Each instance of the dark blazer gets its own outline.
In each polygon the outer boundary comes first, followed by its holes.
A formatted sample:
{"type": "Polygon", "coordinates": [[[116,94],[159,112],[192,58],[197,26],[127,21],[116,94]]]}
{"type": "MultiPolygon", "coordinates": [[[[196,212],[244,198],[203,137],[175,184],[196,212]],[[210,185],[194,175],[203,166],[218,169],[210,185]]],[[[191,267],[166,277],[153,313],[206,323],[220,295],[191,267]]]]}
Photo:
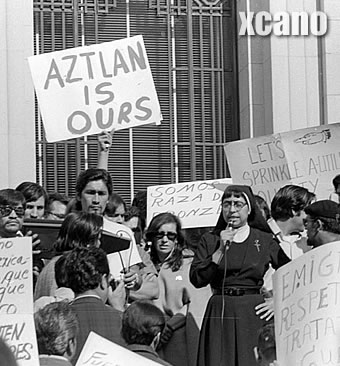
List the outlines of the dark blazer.
{"type": "Polygon", "coordinates": [[[142,356],[160,364],[166,366],[172,366],[171,364],[160,358],[156,351],[155,352],[151,346],[149,346],[136,344],[132,344],[127,346],[128,349],[142,356]]]}
{"type": "Polygon", "coordinates": [[[92,331],[105,338],[119,345],[125,346],[125,343],[120,334],[121,330],[121,313],[113,308],[104,304],[102,300],[98,297],[92,296],[86,296],[77,298],[71,302],[71,308],[77,315],[79,322],[79,332],[77,338],[77,349],[76,354],[72,362],[75,364],[79,356],[89,334],[92,331]]]}

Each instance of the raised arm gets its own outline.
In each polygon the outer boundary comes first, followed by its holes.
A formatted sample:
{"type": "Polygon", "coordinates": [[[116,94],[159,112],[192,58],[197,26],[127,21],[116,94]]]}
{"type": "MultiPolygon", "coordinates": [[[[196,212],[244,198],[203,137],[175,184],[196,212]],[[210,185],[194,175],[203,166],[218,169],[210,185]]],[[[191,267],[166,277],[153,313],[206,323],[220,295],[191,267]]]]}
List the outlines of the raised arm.
{"type": "Polygon", "coordinates": [[[107,170],[108,168],[108,162],[109,152],[112,145],[112,138],[114,131],[115,130],[110,131],[112,132],[106,131],[101,132],[98,136],[99,151],[97,167],[98,168],[107,170]]]}

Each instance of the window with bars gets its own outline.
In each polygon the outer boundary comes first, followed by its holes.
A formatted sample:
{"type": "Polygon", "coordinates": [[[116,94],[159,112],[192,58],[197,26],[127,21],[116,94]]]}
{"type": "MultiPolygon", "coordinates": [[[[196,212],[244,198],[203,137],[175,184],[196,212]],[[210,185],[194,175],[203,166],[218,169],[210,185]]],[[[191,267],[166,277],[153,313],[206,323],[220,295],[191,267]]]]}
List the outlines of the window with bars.
{"type": "MultiPolygon", "coordinates": [[[[132,129],[132,133],[126,130],[114,134],[108,168],[113,178],[115,190],[130,202],[134,191],[145,190],[146,186],[196,180],[220,178],[229,176],[223,149],[224,143],[239,137],[235,15],[234,2],[230,0],[128,0],[34,0],[35,54],[104,42],[142,34],[161,107],[163,118],[161,126],[148,125],[132,129]]],[[[37,180],[48,190],[73,195],[76,177],[81,170],[96,166],[98,153],[97,137],[93,136],[51,144],[46,142],[38,110],[36,114],[37,180]]]]}

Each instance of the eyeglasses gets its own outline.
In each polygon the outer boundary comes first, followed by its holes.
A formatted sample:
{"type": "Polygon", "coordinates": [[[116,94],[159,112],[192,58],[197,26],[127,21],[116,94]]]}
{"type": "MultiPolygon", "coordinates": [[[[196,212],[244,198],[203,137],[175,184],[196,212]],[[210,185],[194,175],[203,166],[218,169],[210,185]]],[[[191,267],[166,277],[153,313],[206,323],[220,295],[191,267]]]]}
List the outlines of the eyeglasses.
{"type": "Polygon", "coordinates": [[[23,207],[13,207],[8,205],[6,206],[0,206],[0,214],[4,217],[8,216],[12,213],[13,209],[18,217],[23,217],[25,211],[23,207]]]}
{"type": "Polygon", "coordinates": [[[161,239],[165,236],[170,240],[174,241],[177,237],[177,233],[169,232],[165,233],[167,232],[158,232],[155,234],[155,238],[160,239],[161,239]]]}
{"type": "Polygon", "coordinates": [[[56,213],[52,212],[47,212],[47,214],[54,216],[59,219],[63,219],[65,218],[65,214],[56,213]]]}
{"type": "Polygon", "coordinates": [[[247,203],[245,203],[238,201],[226,201],[222,203],[222,208],[225,210],[229,210],[233,205],[236,211],[240,211],[243,207],[247,205],[247,203]]]}

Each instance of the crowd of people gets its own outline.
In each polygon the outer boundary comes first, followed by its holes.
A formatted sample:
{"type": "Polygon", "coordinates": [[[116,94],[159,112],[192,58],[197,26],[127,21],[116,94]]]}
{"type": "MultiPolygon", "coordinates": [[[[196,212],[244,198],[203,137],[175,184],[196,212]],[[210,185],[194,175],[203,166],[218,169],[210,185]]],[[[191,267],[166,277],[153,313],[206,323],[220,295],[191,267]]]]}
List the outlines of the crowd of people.
{"type": "MultiPolygon", "coordinates": [[[[43,187],[33,182],[24,182],[14,189],[0,189],[0,237],[5,238],[28,236],[32,238],[35,323],[41,365],[75,365],[90,331],[94,332],[113,342],[162,365],[185,366],[231,366],[272,365],[276,362],[272,281],[271,276],[275,270],[315,247],[340,240],[340,212],[338,203],[331,200],[318,201],[314,194],[303,187],[287,185],[278,190],[269,207],[261,198],[254,195],[250,187],[234,184],[227,186],[221,200],[221,211],[215,227],[201,233],[198,243],[192,244],[186,236],[178,217],[167,212],[156,215],[146,228],[146,192],[139,192],[130,206],[113,190],[111,177],[107,170],[107,159],[112,139],[110,134],[104,133],[99,137],[100,151],[98,167],[81,172],[76,181],[76,195],[71,199],[57,192],[47,194],[43,187]],[[56,241],[50,244],[53,248],[53,255],[46,259],[40,248],[42,244],[38,235],[23,228],[26,219],[60,220],[60,229],[56,241]],[[123,238],[129,241],[128,249],[106,251],[101,246],[105,233],[112,233],[114,238],[123,238]]],[[[0,343],[9,365],[15,364],[5,344],[0,343]]],[[[338,175],[333,181],[335,192],[339,194],[340,179],[338,175]]]]}

